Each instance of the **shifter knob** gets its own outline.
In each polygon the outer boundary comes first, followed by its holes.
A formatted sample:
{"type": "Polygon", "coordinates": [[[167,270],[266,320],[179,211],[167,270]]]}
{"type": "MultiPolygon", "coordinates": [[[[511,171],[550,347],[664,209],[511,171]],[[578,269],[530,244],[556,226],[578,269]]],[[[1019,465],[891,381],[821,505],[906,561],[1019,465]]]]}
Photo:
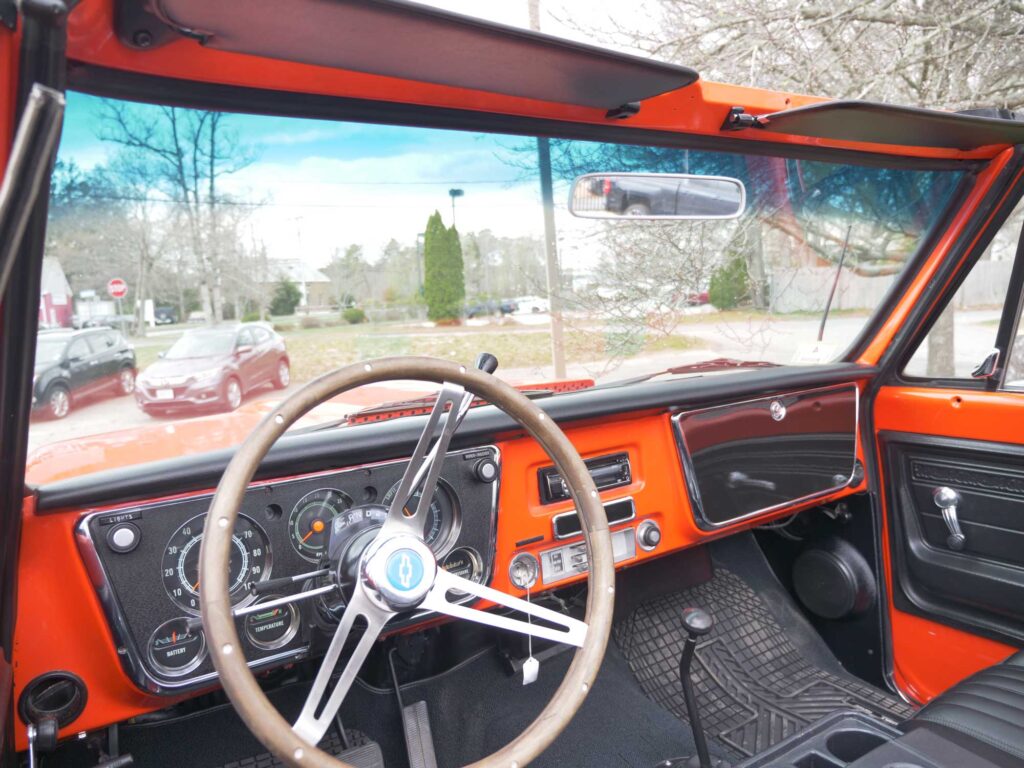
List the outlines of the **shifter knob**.
{"type": "Polygon", "coordinates": [[[684,609],[682,616],[682,620],[684,628],[689,636],[694,639],[708,634],[713,628],[713,619],[707,612],[699,608],[693,607],[684,609]]]}

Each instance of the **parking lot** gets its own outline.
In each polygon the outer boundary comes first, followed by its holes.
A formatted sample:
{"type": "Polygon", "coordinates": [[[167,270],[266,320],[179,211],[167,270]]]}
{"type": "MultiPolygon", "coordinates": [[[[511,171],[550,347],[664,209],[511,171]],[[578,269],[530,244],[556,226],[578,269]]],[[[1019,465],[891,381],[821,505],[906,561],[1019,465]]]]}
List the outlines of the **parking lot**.
{"type": "MultiPolygon", "coordinates": [[[[247,395],[244,403],[286,396],[310,379],[340,365],[384,355],[423,354],[470,362],[479,351],[492,351],[503,364],[498,374],[512,383],[540,382],[551,379],[549,316],[541,312],[512,322],[473,321],[459,328],[433,329],[428,323],[411,326],[346,326],[283,330],[292,362],[292,383],[285,391],[264,387],[247,395]]],[[[807,316],[787,319],[711,314],[689,317],[669,340],[661,339],[610,369],[586,357],[586,347],[570,355],[566,374],[571,378],[595,378],[598,382],[624,379],[658,370],[719,356],[789,362],[806,352],[806,340],[816,337],[819,318],[807,316]]],[[[160,419],[144,414],[129,396],[87,401],[60,421],[33,420],[30,432],[30,450],[57,441],[188,418],[160,419]]],[[[959,314],[956,350],[958,369],[974,365],[978,350],[991,348],[996,310],[976,310],[959,314]]],[[[822,354],[827,359],[843,352],[864,322],[863,315],[842,314],[829,319],[822,354]]],[[[155,330],[144,338],[134,340],[141,371],[184,332],[182,327],[155,330]]]]}

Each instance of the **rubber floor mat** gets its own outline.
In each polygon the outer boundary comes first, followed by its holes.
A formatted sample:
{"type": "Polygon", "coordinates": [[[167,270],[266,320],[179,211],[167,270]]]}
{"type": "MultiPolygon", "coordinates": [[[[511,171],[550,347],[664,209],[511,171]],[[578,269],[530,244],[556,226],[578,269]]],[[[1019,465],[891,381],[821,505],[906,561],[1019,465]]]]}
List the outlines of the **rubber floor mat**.
{"type": "Polygon", "coordinates": [[[708,611],[714,618],[714,629],[698,646],[692,674],[705,733],[739,758],[754,755],[837,709],[850,708],[862,711],[894,724],[910,716],[915,710],[896,697],[860,681],[828,672],[805,660],[757,594],[739,576],[719,567],[709,582],[646,602],[615,626],[614,635],[642,689],[654,701],[686,721],[685,703],[677,671],[685,635],[680,616],[685,607],[696,606],[708,611]]]}
{"type": "MultiPolygon", "coordinates": [[[[356,768],[364,766],[382,766],[379,748],[370,742],[366,736],[358,731],[346,729],[346,734],[351,750],[347,754],[347,761],[356,768]]],[[[286,768],[285,764],[267,751],[259,754],[235,760],[224,764],[221,768],[286,768]]],[[[340,757],[344,750],[337,730],[332,727],[319,745],[320,749],[331,755],[340,757]]]]}

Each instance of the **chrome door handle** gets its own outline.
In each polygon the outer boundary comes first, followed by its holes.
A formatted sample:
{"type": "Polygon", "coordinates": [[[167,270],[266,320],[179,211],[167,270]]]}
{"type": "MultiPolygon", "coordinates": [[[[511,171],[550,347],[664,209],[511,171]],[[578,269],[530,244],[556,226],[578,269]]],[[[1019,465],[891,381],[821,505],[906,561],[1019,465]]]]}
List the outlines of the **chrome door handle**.
{"type": "Polygon", "coordinates": [[[742,488],[747,489],[756,489],[771,492],[776,491],[776,483],[772,481],[768,480],[753,478],[742,472],[738,471],[733,471],[729,473],[727,481],[727,487],[734,489],[742,488]]]}
{"type": "Polygon", "coordinates": [[[934,489],[933,494],[933,500],[940,509],[945,523],[950,533],[946,541],[948,547],[955,551],[961,551],[965,548],[966,538],[960,527],[957,515],[957,507],[960,503],[961,499],[960,495],[956,490],[946,486],[941,486],[934,489]]]}

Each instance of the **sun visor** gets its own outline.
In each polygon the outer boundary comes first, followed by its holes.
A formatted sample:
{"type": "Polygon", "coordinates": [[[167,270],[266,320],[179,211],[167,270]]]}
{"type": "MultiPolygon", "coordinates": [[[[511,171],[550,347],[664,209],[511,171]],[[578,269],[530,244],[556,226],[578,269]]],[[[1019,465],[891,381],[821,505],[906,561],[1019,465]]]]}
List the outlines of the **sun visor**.
{"type": "Polygon", "coordinates": [[[1024,123],[1011,112],[1001,111],[1006,117],[993,117],[890,105],[861,101],[832,101],[756,117],[733,113],[725,127],[735,129],[750,128],[775,133],[843,141],[966,150],[992,145],[1013,145],[1024,143],[1024,123]]]}
{"type": "Polygon", "coordinates": [[[115,21],[120,40],[135,49],[152,49],[184,35],[214,49],[547,101],[609,110],[692,84],[699,74],[689,68],[618,53],[399,0],[247,0],[243,3],[202,0],[119,0],[115,21]]]}

